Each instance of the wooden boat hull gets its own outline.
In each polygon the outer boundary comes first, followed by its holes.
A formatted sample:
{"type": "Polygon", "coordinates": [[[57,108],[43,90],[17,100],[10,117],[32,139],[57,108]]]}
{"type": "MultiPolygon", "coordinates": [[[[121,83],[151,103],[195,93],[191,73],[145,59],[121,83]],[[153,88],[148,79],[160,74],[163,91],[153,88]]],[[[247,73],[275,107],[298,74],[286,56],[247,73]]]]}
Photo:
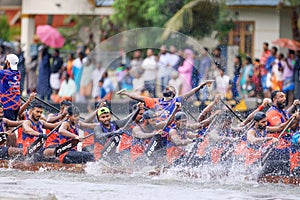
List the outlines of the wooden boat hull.
{"type": "Polygon", "coordinates": [[[0,168],[11,169],[15,169],[27,171],[41,171],[39,170],[48,171],[58,171],[67,172],[80,173],[84,173],[85,164],[66,164],[54,162],[35,162],[21,161],[1,160],[0,161],[0,168]]]}
{"type": "Polygon", "coordinates": [[[265,176],[259,177],[258,182],[263,183],[281,183],[285,184],[300,185],[300,177],[294,176],[285,176],[271,175],[267,175],[269,176],[265,176]]]}

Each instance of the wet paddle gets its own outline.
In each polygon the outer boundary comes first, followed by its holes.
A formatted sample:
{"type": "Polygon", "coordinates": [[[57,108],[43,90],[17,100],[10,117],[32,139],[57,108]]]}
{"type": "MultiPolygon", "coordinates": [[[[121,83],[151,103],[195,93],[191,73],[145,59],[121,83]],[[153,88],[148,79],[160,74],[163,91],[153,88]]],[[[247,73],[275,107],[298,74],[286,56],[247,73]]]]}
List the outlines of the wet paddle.
{"type": "MultiPolygon", "coordinates": [[[[79,142],[79,140],[77,139],[72,139],[68,141],[62,144],[61,144],[57,147],[55,149],[54,153],[57,157],[64,153],[69,151],[75,147],[79,142]]],[[[121,127],[121,130],[116,131],[104,134],[101,135],[101,138],[114,136],[118,136],[118,134],[123,134],[124,129],[128,127],[128,126],[135,118],[138,115],[140,108],[137,108],[137,109],[133,115],[131,115],[131,116],[126,123],[122,129],[121,127]]],[[[96,133],[92,133],[87,136],[83,138],[83,140],[88,138],[95,134],[96,133]]],[[[117,141],[118,140],[114,141],[117,142],[117,141]]]]}
{"type": "MultiPolygon", "coordinates": [[[[59,110],[58,108],[43,100],[38,97],[35,96],[35,99],[41,102],[57,112],[60,112],[60,108],[59,110]]],[[[26,98],[25,98],[21,96],[20,95],[21,100],[25,102],[27,101],[26,98]]],[[[81,117],[80,118],[81,120],[85,120],[85,118],[81,117]]]]}
{"type": "Polygon", "coordinates": [[[105,158],[113,152],[119,144],[120,140],[121,140],[121,136],[128,127],[134,120],[138,114],[140,110],[139,106],[131,116],[125,125],[121,128],[114,134],[112,136],[109,140],[104,146],[100,153],[101,154],[101,158],[105,158]]]}
{"type": "MultiPolygon", "coordinates": [[[[152,156],[153,152],[157,150],[161,147],[161,142],[162,138],[161,135],[156,135],[152,137],[144,153],[148,158],[152,156]]],[[[180,106],[176,104],[176,106],[175,108],[167,120],[163,128],[161,129],[163,130],[168,126],[175,114],[178,110],[180,106]]]]}
{"type": "Polygon", "coordinates": [[[243,121],[232,109],[232,108],[221,99],[220,100],[232,114],[241,122],[243,122],[243,121]]]}
{"type": "MultiPolygon", "coordinates": [[[[262,167],[265,163],[267,159],[270,154],[274,149],[274,148],[276,145],[276,143],[272,143],[274,144],[271,144],[269,148],[267,149],[262,157],[261,162],[262,167]]],[[[295,117],[292,117],[292,119],[290,121],[282,131],[278,137],[278,141],[279,141],[285,132],[289,127],[292,123],[294,121],[295,117]]]]}
{"type": "MultiPolygon", "coordinates": [[[[78,139],[72,139],[68,141],[62,144],[61,144],[55,148],[54,155],[57,157],[69,151],[74,148],[74,147],[78,145],[79,141],[78,139]]],[[[94,135],[94,133],[92,133],[88,135],[81,139],[83,139],[84,140],[94,135]]]]}
{"type": "MultiPolygon", "coordinates": [[[[203,139],[202,138],[198,138],[194,140],[196,141],[191,150],[186,157],[185,162],[184,160],[184,165],[187,166],[191,161],[193,157],[194,159],[194,157],[197,152],[199,146],[202,141],[203,143],[203,139]]],[[[207,135],[210,130],[212,126],[216,120],[218,116],[217,115],[213,118],[212,122],[211,122],[203,135],[203,138],[207,135]]]]}
{"type": "Polygon", "coordinates": [[[46,140],[58,129],[65,120],[62,120],[55,128],[51,130],[51,131],[47,136],[46,138],[42,137],[38,137],[28,148],[27,150],[27,154],[28,156],[32,156],[35,153],[40,149],[42,148],[46,140]]]}
{"type": "MultiPolygon", "coordinates": [[[[5,132],[0,132],[0,145],[4,144],[7,140],[7,133],[5,132]]],[[[12,132],[16,131],[18,129],[23,125],[21,124],[19,125],[10,131],[12,132]]]]}

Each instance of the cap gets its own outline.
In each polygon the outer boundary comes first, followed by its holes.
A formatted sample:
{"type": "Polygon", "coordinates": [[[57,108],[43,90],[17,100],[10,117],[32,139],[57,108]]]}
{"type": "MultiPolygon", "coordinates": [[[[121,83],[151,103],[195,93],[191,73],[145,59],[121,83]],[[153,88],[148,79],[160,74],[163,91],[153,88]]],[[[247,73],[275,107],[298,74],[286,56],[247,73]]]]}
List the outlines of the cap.
{"type": "Polygon", "coordinates": [[[258,122],[263,119],[267,117],[266,116],[265,113],[261,112],[258,112],[254,114],[254,118],[253,119],[258,122]]]}
{"type": "Polygon", "coordinates": [[[155,118],[156,117],[154,112],[152,110],[148,110],[146,111],[145,111],[143,115],[143,119],[148,119],[155,118]]]}
{"type": "Polygon", "coordinates": [[[18,66],[19,58],[14,54],[9,54],[6,56],[6,60],[10,63],[10,68],[13,70],[18,70],[17,64],[18,66]]]}
{"type": "Polygon", "coordinates": [[[187,119],[187,115],[183,112],[179,111],[181,112],[177,112],[175,115],[174,120],[176,121],[183,120],[187,119]]]}
{"type": "Polygon", "coordinates": [[[110,111],[109,108],[105,107],[102,107],[98,109],[97,112],[97,116],[99,116],[103,114],[107,114],[111,112],[110,111]]]}

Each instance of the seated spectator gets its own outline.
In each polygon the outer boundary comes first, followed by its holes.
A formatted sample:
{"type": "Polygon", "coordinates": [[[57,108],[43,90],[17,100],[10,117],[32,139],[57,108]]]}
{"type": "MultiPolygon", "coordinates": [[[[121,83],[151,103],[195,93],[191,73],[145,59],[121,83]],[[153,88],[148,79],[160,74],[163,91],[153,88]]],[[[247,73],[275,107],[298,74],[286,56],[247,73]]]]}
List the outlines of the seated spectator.
{"type": "Polygon", "coordinates": [[[60,89],[58,93],[59,94],[53,94],[52,93],[51,98],[54,103],[59,103],[65,100],[73,101],[76,93],[76,85],[75,81],[71,78],[67,72],[64,72],[64,78],[65,78],[61,85],[60,89]]]}

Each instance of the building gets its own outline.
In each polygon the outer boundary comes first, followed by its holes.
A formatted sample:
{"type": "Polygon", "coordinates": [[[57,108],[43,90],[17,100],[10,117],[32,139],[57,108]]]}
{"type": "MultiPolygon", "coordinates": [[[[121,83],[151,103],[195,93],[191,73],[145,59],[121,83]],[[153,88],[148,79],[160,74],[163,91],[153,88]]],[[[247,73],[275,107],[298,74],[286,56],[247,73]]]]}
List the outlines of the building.
{"type": "Polygon", "coordinates": [[[273,41],[279,38],[292,38],[291,11],[288,5],[281,0],[226,0],[226,4],[235,16],[235,29],[229,33],[228,41],[228,45],[234,45],[239,46],[240,51],[245,53],[253,57],[259,58],[262,52],[262,48],[263,42],[268,42],[271,46],[273,41]]]}

